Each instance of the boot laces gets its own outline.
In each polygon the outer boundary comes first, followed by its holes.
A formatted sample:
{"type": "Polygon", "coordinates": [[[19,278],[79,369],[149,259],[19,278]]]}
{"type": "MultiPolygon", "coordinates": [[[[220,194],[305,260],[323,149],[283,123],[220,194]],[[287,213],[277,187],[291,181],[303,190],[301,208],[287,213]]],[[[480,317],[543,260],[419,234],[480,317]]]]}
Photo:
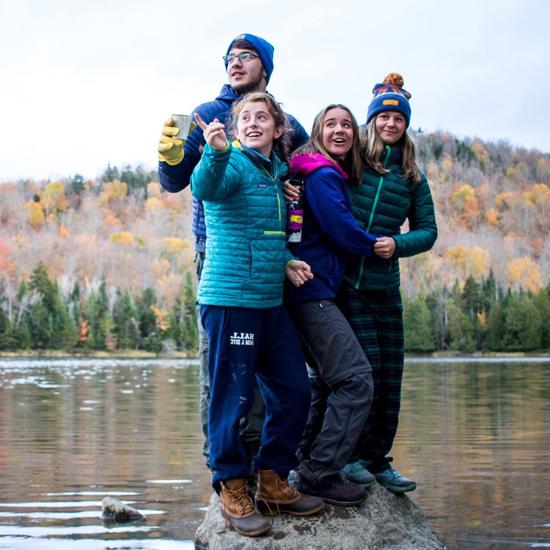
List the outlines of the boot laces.
{"type": "Polygon", "coordinates": [[[299,493],[288,483],[288,480],[283,479],[277,476],[276,482],[277,488],[281,490],[284,495],[289,499],[298,497],[299,493]]]}
{"type": "Polygon", "coordinates": [[[233,503],[237,508],[239,512],[243,516],[255,511],[252,501],[247,491],[246,484],[236,489],[230,489],[226,486],[224,487],[233,503]]]}

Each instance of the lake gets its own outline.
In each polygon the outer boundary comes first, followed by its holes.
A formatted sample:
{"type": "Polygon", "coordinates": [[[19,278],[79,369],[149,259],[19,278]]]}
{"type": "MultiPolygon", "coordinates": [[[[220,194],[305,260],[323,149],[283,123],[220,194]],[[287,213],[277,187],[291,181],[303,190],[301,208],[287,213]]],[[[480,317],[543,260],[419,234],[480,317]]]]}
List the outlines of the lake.
{"type": "MultiPolygon", "coordinates": [[[[190,549],[210,496],[209,476],[201,457],[202,437],[198,415],[198,367],[195,361],[170,360],[24,359],[0,359],[0,549],[62,550],[66,548],[91,549],[190,549]],[[147,517],[141,522],[113,527],[101,523],[100,502],[105,496],[113,496],[139,509],[147,517]]],[[[436,359],[407,358],[400,428],[393,453],[395,467],[418,482],[418,489],[409,495],[423,510],[437,533],[450,549],[550,548],[550,357],[516,359],[436,359]]]]}

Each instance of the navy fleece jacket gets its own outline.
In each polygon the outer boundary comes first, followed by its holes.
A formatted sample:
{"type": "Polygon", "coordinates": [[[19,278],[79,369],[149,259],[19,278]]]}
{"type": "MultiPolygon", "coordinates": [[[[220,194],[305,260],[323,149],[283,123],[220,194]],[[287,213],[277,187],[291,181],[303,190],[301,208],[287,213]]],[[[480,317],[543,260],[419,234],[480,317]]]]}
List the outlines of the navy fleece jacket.
{"type": "Polygon", "coordinates": [[[294,244],[289,242],[289,248],[296,257],[310,264],[314,277],[298,289],[286,280],[285,284],[285,300],[288,304],[325,299],[333,299],[343,278],[346,260],[349,255],[369,256],[373,254],[373,246],[377,237],[360,229],[353,216],[347,188],[348,176],[337,163],[318,153],[305,153],[293,157],[290,162],[291,172],[298,176],[305,177],[304,186],[305,200],[302,242],[294,244]]]}

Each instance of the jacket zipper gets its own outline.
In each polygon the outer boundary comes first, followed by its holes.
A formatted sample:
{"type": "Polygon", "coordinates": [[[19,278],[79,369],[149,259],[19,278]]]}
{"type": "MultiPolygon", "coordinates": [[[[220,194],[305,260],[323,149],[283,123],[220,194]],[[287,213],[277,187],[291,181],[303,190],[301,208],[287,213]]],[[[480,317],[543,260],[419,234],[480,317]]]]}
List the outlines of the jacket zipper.
{"type": "MultiPolygon", "coordinates": [[[[262,168],[269,177],[272,182],[273,188],[276,196],[278,209],[278,219],[280,224],[282,224],[282,216],[281,203],[280,199],[275,182],[276,181],[274,177],[263,165],[262,168]]],[[[286,234],[286,231],[264,231],[264,234],[286,234]]]]}
{"type": "MultiPolygon", "coordinates": [[[[375,212],[379,199],[381,192],[384,179],[384,174],[382,174],[379,179],[378,187],[372,207],[366,232],[370,232],[370,230],[373,220],[375,212]]],[[[364,269],[364,263],[365,259],[364,255],[361,259],[360,265],[359,276],[355,286],[356,289],[359,289],[361,280],[362,280],[364,269]]],[[[386,155],[384,161],[384,168],[386,168],[389,158],[391,151],[391,147],[386,144],[386,155]]]]}

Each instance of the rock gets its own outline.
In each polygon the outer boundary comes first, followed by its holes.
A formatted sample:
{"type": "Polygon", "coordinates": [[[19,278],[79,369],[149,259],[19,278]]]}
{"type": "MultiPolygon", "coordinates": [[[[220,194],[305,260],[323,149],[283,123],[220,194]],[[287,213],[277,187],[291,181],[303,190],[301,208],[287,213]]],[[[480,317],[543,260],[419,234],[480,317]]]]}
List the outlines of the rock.
{"type": "Polygon", "coordinates": [[[102,520],[109,522],[115,522],[120,523],[144,519],[144,516],[137,510],[128,505],[125,504],[118,500],[111,497],[105,497],[102,501],[102,520]]]}
{"type": "Polygon", "coordinates": [[[367,490],[368,497],[360,507],[340,507],[327,505],[325,510],[317,515],[305,518],[282,515],[275,517],[271,531],[262,537],[252,538],[244,537],[227,526],[219,510],[217,494],[211,497],[205,519],[198,529],[195,536],[195,549],[222,550],[313,550],[319,549],[374,550],[386,549],[397,550],[417,549],[422,550],[439,550],[445,547],[438,538],[419,507],[405,495],[394,495],[377,484],[367,490]]]}

